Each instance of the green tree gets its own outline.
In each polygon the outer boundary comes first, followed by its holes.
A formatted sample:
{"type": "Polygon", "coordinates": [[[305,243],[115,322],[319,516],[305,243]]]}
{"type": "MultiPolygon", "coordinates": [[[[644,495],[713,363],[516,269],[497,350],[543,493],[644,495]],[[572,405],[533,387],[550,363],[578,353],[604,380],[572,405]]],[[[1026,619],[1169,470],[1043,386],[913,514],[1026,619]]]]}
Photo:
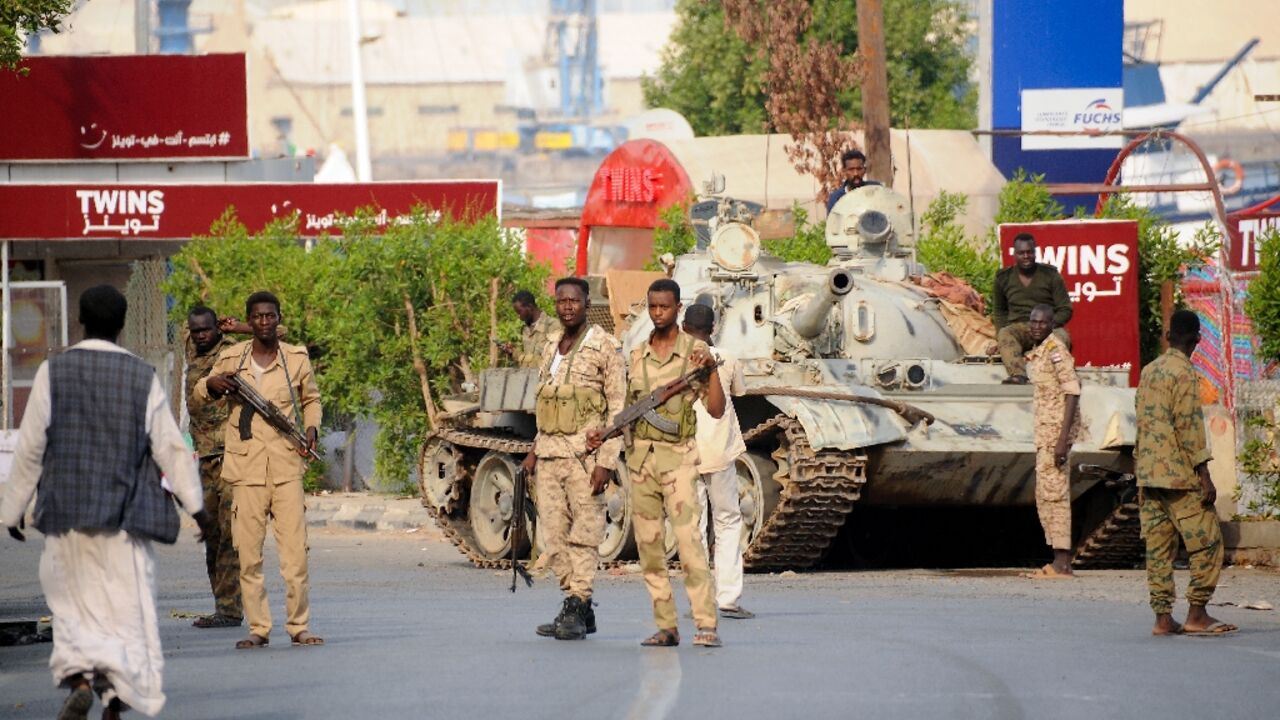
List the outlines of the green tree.
{"type": "Polygon", "coordinates": [[[26,68],[18,69],[27,35],[45,30],[59,33],[61,20],[71,12],[74,0],[0,0],[0,70],[17,71],[25,76],[28,72],[26,68]]]}
{"type": "Polygon", "coordinates": [[[518,288],[543,289],[549,270],[527,265],[520,242],[503,230],[492,216],[471,224],[440,217],[421,208],[379,233],[365,210],[346,220],[342,236],[320,238],[306,251],[296,231],[296,221],[276,221],[257,233],[249,233],[231,211],[214,225],[209,236],[193,238],[173,259],[173,271],[164,288],[176,300],[171,317],[180,323],[191,306],[201,301],[223,314],[239,313],[245,298],[253,290],[270,289],[280,297],[291,341],[311,347],[328,427],[347,427],[354,417],[371,417],[379,425],[374,466],[384,486],[407,486],[420,441],[442,399],[488,364],[491,335],[489,313],[496,279],[497,337],[510,338],[518,335],[520,323],[507,300],[518,288]]]}
{"type": "MultiPolygon", "coordinates": [[[[651,107],[668,107],[684,114],[698,135],[721,135],[762,132],[766,129],[764,77],[769,64],[727,27],[721,2],[677,0],[677,24],[663,52],[661,65],[654,76],[642,79],[645,102],[651,107]]],[[[957,0],[884,0],[884,14],[891,121],[895,126],[938,128],[972,128],[976,122],[976,93],[967,78],[973,61],[966,52],[968,18],[957,0]]],[[[857,54],[856,4],[848,0],[813,0],[813,20],[803,40],[836,42],[846,58],[857,54]]],[[[855,88],[840,97],[851,117],[861,117],[861,93],[855,88]]]]}

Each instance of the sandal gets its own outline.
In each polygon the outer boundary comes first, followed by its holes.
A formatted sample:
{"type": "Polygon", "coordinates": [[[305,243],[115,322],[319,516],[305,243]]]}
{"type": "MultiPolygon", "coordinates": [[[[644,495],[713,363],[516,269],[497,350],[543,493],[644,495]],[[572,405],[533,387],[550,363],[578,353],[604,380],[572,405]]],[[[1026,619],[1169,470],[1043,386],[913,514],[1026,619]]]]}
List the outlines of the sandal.
{"type": "Polygon", "coordinates": [[[291,636],[291,641],[294,646],[317,646],[323,645],[325,640],[305,630],[291,636]]]}
{"type": "Polygon", "coordinates": [[[266,637],[251,633],[245,638],[236,642],[235,649],[254,649],[266,647],[269,643],[269,639],[266,637]]]}
{"type": "Polygon", "coordinates": [[[211,615],[202,616],[193,621],[192,625],[197,628],[207,629],[214,628],[239,627],[242,623],[242,619],[230,616],[220,613],[216,613],[211,615]]]}
{"type": "Polygon", "coordinates": [[[709,647],[721,647],[722,643],[715,629],[702,629],[697,631],[692,641],[694,646],[709,647]]]}
{"type": "Polygon", "coordinates": [[[679,637],[678,630],[672,629],[660,629],[653,635],[641,642],[641,646],[652,647],[673,647],[679,645],[679,637]]]}

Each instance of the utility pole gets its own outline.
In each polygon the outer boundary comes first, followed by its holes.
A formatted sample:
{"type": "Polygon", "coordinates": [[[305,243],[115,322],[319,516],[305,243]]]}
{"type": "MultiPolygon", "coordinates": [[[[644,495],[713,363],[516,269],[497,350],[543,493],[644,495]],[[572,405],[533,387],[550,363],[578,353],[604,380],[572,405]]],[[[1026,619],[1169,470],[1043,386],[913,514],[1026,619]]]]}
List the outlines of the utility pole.
{"type": "Polygon", "coordinates": [[[151,30],[150,25],[150,0],[134,0],[135,22],[134,21],[135,53],[142,55],[149,54],[151,30]]]}
{"type": "Polygon", "coordinates": [[[890,140],[889,101],[887,87],[887,73],[882,0],[857,0],[856,7],[858,30],[859,52],[865,64],[865,71],[862,83],[862,97],[865,151],[868,160],[867,177],[881,182],[887,187],[893,187],[893,173],[890,140]]]}
{"type": "Polygon", "coordinates": [[[365,88],[362,67],[362,47],[363,43],[359,0],[347,0],[350,25],[350,60],[352,99],[352,115],[355,129],[356,159],[355,167],[357,180],[361,182],[369,182],[371,178],[370,146],[365,88]]]}

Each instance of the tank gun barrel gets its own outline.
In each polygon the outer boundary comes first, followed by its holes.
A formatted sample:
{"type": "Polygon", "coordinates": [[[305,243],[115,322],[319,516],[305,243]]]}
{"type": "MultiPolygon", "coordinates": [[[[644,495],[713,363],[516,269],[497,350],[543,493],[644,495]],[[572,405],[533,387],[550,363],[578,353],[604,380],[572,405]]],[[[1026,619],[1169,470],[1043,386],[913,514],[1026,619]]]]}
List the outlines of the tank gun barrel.
{"type": "Polygon", "coordinates": [[[792,325],[796,332],[807,340],[818,336],[826,326],[828,315],[843,296],[848,294],[854,287],[853,275],[847,270],[840,267],[831,271],[825,283],[815,294],[811,300],[795,312],[792,319],[792,325]]]}

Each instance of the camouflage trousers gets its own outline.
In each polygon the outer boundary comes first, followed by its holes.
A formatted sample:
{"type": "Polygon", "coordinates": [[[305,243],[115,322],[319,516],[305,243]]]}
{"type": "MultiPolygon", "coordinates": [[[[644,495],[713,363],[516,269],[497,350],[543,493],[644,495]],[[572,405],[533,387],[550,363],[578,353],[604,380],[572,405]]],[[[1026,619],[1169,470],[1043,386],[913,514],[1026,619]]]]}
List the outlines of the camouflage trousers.
{"type": "MultiPolygon", "coordinates": [[[[591,599],[593,582],[599,561],[599,545],[604,540],[605,522],[604,494],[592,496],[589,472],[574,458],[538,458],[536,469],[537,535],[548,567],[556,574],[563,592],[584,599],[591,599]]],[[[586,468],[595,469],[594,455],[585,460],[586,468]]]]}
{"type": "Polygon", "coordinates": [[[1203,504],[1204,495],[1200,489],[1178,490],[1146,487],[1142,489],[1144,497],[1140,512],[1142,533],[1146,541],[1146,561],[1151,608],[1158,614],[1170,614],[1176,596],[1173,571],[1173,564],[1180,540],[1187,550],[1190,575],[1186,598],[1191,605],[1205,606],[1211,598],[1216,588],[1224,558],[1224,545],[1216,510],[1203,504]]]}
{"type": "MultiPolygon", "coordinates": [[[[1028,322],[1017,322],[1009,324],[999,329],[996,337],[998,349],[1003,364],[1009,376],[1018,375],[1027,376],[1025,353],[1032,349],[1036,345],[1030,335],[1028,322]]],[[[1069,333],[1062,327],[1057,327],[1052,333],[1061,339],[1068,349],[1072,346],[1069,333]]]]}
{"type": "Polygon", "coordinates": [[[685,578],[685,586],[696,626],[700,629],[714,629],[717,625],[715,589],[709,567],[706,547],[700,525],[702,510],[696,487],[696,454],[692,454],[674,472],[657,471],[655,455],[651,452],[639,469],[630,471],[632,522],[646,586],[651,598],[655,623],[660,630],[678,628],[678,618],[666,562],[664,513],[670,520],[685,578]]]}
{"type": "Polygon", "coordinates": [[[1071,536],[1071,521],[1069,461],[1062,466],[1057,466],[1054,461],[1054,445],[1037,443],[1035,470],[1036,476],[1035,498],[1038,515],[1045,534],[1046,543],[1055,550],[1068,550],[1072,549],[1071,536]]]}
{"type": "Polygon", "coordinates": [[[232,531],[232,494],[230,486],[221,480],[222,455],[217,455],[200,459],[200,473],[204,494],[204,506],[212,520],[212,530],[204,536],[206,566],[212,592],[215,599],[215,613],[240,620],[243,616],[239,571],[239,558],[233,542],[232,531]]]}

